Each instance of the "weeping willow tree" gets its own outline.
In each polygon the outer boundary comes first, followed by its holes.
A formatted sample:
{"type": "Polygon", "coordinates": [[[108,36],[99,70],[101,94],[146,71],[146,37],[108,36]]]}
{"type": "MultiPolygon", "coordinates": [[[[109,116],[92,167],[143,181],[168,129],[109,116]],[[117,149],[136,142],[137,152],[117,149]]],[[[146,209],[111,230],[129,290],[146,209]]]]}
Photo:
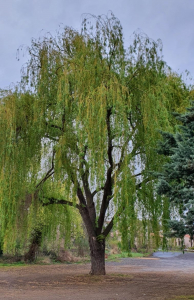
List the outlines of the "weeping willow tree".
{"type": "Polygon", "coordinates": [[[34,41],[28,49],[30,58],[23,70],[20,89],[2,95],[0,110],[1,170],[0,185],[1,231],[5,242],[13,243],[18,229],[22,232],[33,223],[41,211],[45,224],[50,224],[50,232],[53,233],[58,226],[65,226],[67,233],[74,222],[75,209],[79,212],[85,225],[89,240],[91,259],[91,274],[105,274],[105,241],[114,224],[118,224],[125,242],[129,233],[132,240],[135,229],[135,223],[138,217],[151,219],[153,232],[159,231],[158,222],[163,210],[166,212],[166,205],[154,194],[154,185],[149,171],[160,167],[163,158],[156,156],[154,149],[158,136],[156,129],[172,130],[173,123],[169,111],[182,110],[188,103],[189,93],[181,78],[172,73],[163,61],[161,54],[162,46],[160,41],[154,42],[142,33],[135,34],[133,44],[125,50],[121,23],[112,15],[99,17],[88,16],[83,20],[81,33],[67,26],[54,37],[49,35],[34,41]]]}

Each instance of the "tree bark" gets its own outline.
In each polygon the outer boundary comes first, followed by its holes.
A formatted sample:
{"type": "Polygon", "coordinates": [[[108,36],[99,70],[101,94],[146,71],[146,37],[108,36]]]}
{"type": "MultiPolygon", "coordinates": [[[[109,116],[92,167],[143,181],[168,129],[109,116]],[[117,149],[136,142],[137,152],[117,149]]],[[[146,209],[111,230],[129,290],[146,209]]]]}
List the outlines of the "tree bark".
{"type": "Polygon", "coordinates": [[[95,238],[97,237],[89,237],[90,254],[91,258],[91,269],[90,274],[93,275],[105,275],[105,241],[104,239],[99,241],[95,238]]]}
{"type": "Polygon", "coordinates": [[[32,235],[31,242],[28,252],[24,255],[24,261],[27,262],[31,263],[35,261],[36,259],[36,255],[41,243],[42,231],[41,229],[35,229],[32,235]]]}

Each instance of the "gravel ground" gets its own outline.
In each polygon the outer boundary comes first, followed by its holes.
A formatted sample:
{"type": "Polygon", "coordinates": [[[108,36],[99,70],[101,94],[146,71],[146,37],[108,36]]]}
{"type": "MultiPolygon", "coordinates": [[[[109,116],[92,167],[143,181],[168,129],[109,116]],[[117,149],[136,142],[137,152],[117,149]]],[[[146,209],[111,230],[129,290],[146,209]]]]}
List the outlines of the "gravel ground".
{"type": "Polygon", "coordinates": [[[75,264],[69,265],[62,264],[52,265],[33,265],[17,267],[0,267],[0,300],[90,300],[173,300],[174,296],[187,295],[194,295],[194,253],[188,253],[176,256],[168,254],[163,258],[152,257],[135,259],[136,258],[126,258],[122,259],[117,262],[106,262],[106,266],[107,276],[89,276],[90,264],[76,265],[75,264]]]}

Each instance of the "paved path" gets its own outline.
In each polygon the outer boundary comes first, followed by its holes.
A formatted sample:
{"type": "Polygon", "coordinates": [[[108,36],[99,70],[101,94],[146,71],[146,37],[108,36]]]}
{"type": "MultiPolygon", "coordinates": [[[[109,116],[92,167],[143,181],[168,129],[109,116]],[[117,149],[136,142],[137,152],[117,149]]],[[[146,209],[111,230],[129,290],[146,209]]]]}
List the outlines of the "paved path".
{"type": "Polygon", "coordinates": [[[170,252],[162,254],[164,252],[159,252],[154,255],[154,256],[146,258],[124,258],[117,262],[107,262],[106,265],[109,266],[115,266],[119,267],[124,266],[132,268],[134,272],[136,266],[137,272],[138,272],[140,268],[142,272],[176,272],[180,271],[181,272],[194,274],[194,253],[188,253],[182,254],[177,252],[173,254],[170,252]]]}
{"type": "Polygon", "coordinates": [[[158,252],[154,252],[152,256],[158,258],[172,258],[178,256],[179,256],[184,253],[180,252],[176,252],[168,251],[169,252],[165,251],[156,251],[158,252]]]}

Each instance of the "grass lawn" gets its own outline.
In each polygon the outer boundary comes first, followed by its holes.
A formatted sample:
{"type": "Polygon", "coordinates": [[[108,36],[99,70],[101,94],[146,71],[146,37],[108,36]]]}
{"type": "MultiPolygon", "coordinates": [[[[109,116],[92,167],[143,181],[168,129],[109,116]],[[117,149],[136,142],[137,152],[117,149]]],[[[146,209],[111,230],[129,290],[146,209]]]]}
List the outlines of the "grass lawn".
{"type": "Polygon", "coordinates": [[[16,262],[10,263],[2,262],[4,263],[0,263],[0,267],[2,267],[9,266],[7,267],[14,266],[22,266],[26,265],[25,262],[16,262]]]}
{"type": "Polygon", "coordinates": [[[120,252],[122,253],[108,255],[108,258],[105,260],[109,261],[113,261],[118,259],[130,257],[134,258],[139,257],[144,257],[149,255],[149,253],[141,254],[143,253],[129,252],[131,253],[125,252],[120,252]]]}

